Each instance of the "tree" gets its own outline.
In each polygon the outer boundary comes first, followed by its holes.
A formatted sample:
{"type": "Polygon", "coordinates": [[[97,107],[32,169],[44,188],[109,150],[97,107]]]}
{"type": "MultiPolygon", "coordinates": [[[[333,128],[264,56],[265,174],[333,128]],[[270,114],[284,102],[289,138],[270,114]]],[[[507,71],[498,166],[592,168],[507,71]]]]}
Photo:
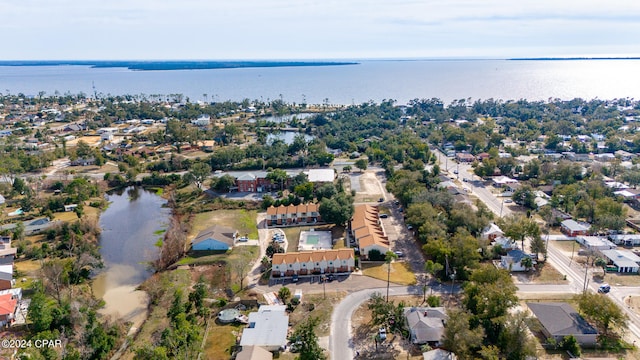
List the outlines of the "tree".
{"type": "Polygon", "coordinates": [[[291,296],[291,292],[289,288],[285,287],[283,287],[279,289],[278,294],[278,296],[285,304],[291,296]]]}
{"type": "Polygon", "coordinates": [[[535,203],[535,199],[536,197],[531,187],[529,186],[522,186],[513,193],[512,198],[515,203],[523,206],[529,209],[534,209],[538,206],[535,203]]]}
{"type": "Polygon", "coordinates": [[[334,223],[338,225],[344,225],[354,214],[353,198],[345,193],[340,193],[332,198],[324,198],[321,202],[319,208],[319,212],[323,220],[330,223],[334,223]]]}
{"type": "Polygon", "coordinates": [[[431,261],[433,260],[428,260],[425,264],[425,271],[433,277],[435,278],[438,273],[442,271],[445,268],[442,264],[431,261]]]}
{"type": "Polygon", "coordinates": [[[37,333],[49,330],[52,322],[53,318],[50,306],[47,299],[45,295],[42,291],[38,291],[32,296],[27,315],[28,318],[31,322],[32,329],[34,333],[37,333]]]}
{"type": "Polygon", "coordinates": [[[479,327],[472,329],[470,327],[470,322],[471,316],[465,311],[458,309],[451,309],[447,311],[447,326],[445,327],[442,339],[443,348],[455,353],[460,360],[473,359],[473,350],[481,345],[484,335],[483,329],[479,327]]]}
{"type": "Polygon", "coordinates": [[[506,316],[503,322],[503,328],[500,335],[499,344],[503,358],[510,359],[525,359],[536,354],[536,345],[532,338],[529,335],[529,330],[526,323],[527,319],[526,313],[521,312],[514,314],[510,314],[506,316]]]}
{"type": "Polygon", "coordinates": [[[520,263],[527,271],[531,269],[533,266],[533,261],[530,256],[526,256],[522,258],[520,263]]]}
{"type": "Polygon", "coordinates": [[[325,198],[332,198],[337,192],[337,190],[334,184],[330,183],[325,183],[316,189],[316,198],[320,201],[325,198]]]}
{"type": "Polygon", "coordinates": [[[301,323],[293,333],[289,339],[293,343],[299,345],[300,354],[298,358],[300,360],[325,360],[326,356],[323,349],[320,346],[318,342],[318,338],[315,330],[319,323],[319,318],[312,317],[301,323]]]}
{"type": "Polygon", "coordinates": [[[352,166],[350,165],[345,165],[342,170],[343,172],[347,172],[347,173],[351,172],[352,168],[352,166]]]}
{"type": "Polygon", "coordinates": [[[266,178],[266,179],[271,181],[272,185],[274,183],[280,184],[280,190],[284,190],[284,184],[288,178],[288,174],[284,170],[280,169],[273,169],[269,171],[268,172],[266,178]]]}
{"type": "Polygon", "coordinates": [[[567,351],[574,357],[579,357],[581,354],[581,349],[579,344],[576,338],[572,335],[568,335],[563,338],[559,345],[561,349],[567,351]]]}
{"type": "Polygon", "coordinates": [[[362,171],[366,170],[368,165],[368,160],[366,159],[361,158],[361,159],[356,160],[354,164],[356,167],[362,171]]]}
{"type": "Polygon", "coordinates": [[[522,249],[524,252],[524,240],[528,237],[533,238],[540,237],[540,229],[537,223],[532,219],[526,218],[523,216],[512,216],[506,219],[505,219],[501,227],[504,229],[504,232],[507,237],[511,237],[512,239],[521,241],[522,249]]]}
{"type": "Polygon", "coordinates": [[[205,163],[201,162],[195,162],[191,167],[189,173],[193,179],[199,189],[201,189],[203,181],[211,174],[211,166],[205,163]]]}
{"type": "Polygon", "coordinates": [[[294,193],[298,196],[302,198],[306,201],[309,201],[313,199],[313,193],[314,187],[313,183],[309,182],[306,182],[306,183],[298,185],[294,187],[294,193]]]}
{"type": "Polygon", "coordinates": [[[605,278],[606,274],[607,261],[600,257],[599,257],[595,259],[594,265],[602,268],[603,270],[603,279],[605,278]]]}
{"type": "Polygon", "coordinates": [[[397,255],[393,252],[388,250],[385,254],[385,262],[387,265],[387,270],[388,274],[387,281],[387,291],[386,300],[388,303],[389,297],[390,277],[390,270],[391,264],[396,258],[397,260],[397,255]]]}
{"type": "Polygon", "coordinates": [[[216,177],[212,178],[211,185],[216,191],[221,192],[227,192],[229,191],[231,187],[235,185],[235,178],[228,174],[226,174],[220,177],[216,177]]]}
{"type": "Polygon", "coordinates": [[[541,252],[546,260],[547,254],[547,250],[545,241],[543,240],[541,236],[536,236],[531,239],[530,243],[530,247],[531,251],[535,254],[536,258],[534,259],[538,260],[538,256],[541,252]]]}
{"type": "Polygon", "coordinates": [[[608,335],[612,327],[615,327],[622,331],[627,329],[628,316],[607,296],[590,292],[585,292],[576,296],[576,298],[580,312],[589,320],[594,323],[603,334],[604,335],[608,335]]]}

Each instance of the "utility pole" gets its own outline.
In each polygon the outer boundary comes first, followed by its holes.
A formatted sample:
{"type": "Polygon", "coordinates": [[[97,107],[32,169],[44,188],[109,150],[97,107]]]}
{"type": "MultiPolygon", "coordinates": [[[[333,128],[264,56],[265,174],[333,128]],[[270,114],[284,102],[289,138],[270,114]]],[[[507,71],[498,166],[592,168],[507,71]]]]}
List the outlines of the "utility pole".
{"type": "Polygon", "coordinates": [[[447,302],[447,309],[450,305],[450,302],[453,295],[453,290],[454,282],[456,275],[456,271],[455,269],[451,275],[450,274],[451,282],[451,287],[450,294],[449,298],[447,302]]]}

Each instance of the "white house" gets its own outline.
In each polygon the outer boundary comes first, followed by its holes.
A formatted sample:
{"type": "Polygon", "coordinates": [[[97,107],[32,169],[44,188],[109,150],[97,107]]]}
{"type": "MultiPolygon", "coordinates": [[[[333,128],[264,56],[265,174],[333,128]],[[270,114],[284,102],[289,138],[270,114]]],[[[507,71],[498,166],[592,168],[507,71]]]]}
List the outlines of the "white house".
{"type": "MultiPolygon", "coordinates": [[[[506,269],[513,272],[520,272],[529,270],[523,265],[523,259],[527,258],[531,258],[530,256],[519,249],[515,249],[508,252],[507,255],[501,257],[500,264],[501,268],[506,269]]],[[[532,264],[535,265],[536,261],[532,259],[532,264]]]]}
{"type": "Polygon", "coordinates": [[[207,114],[201,114],[197,119],[193,120],[191,120],[191,123],[197,126],[208,126],[210,123],[210,116],[207,114]]]}
{"type": "Polygon", "coordinates": [[[578,236],[576,239],[577,242],[584,246],[589,250],[604,250],[615,249],[616,245],[610,241],[603,237],[593,236],[578,236]]]}
{"type": "Polygon", "coordinates": [[[500,228],[499,226],[494,223],[490,223],[483,231],[481,235],[482,240],[487,240],[491,241],[495,239],[504,235],[504,233],[500,228]]]}
{"type": "Polygon", "coordinates": [[[257,312],[253,312],[249,314],[249,325],[243,331],[240,343],[241,346],[259,346],[269,351],[276,351],[285,346],[287,342],[288,325],[289,319],[284,305],[262,305],[257,312]]]}
{"type": "Polygon", "coordinates": [[[612,242],[618,245],[629,246],[636,246],[640,245],[640,234],[618,234],[616,235],[610,235],[609,238],[612,242]]]}

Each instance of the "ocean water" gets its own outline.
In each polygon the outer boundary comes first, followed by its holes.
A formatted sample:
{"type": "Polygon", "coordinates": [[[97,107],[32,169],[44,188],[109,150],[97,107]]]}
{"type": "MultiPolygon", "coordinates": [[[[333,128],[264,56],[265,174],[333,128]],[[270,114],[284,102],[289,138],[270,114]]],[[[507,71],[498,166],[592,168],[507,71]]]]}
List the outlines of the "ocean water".
{"type": "Polygon", "coordinates": [[[96,93],[116,95],[132,94],[163,95],[180,93],[192,101],[215,101],[253,99],[265,101],[279,99],[293,103],[306,102],[310,104],[357,104],[371,100],[377,102],[386,99],[393,99],[402,104],[414,99],[437,97],[448,103],[456,99],[547,100],[551,98],[567,99],[580,98],[587,99],[640,98],[640,60],[619,59],[614,60],[467,60],[363,61],[355,65],[308,67],[246,68],[232,69],[149,71],[134,71],[123,68],[93,68],[86,66],[0,66],[0,93],[36,95],[43,90],[47,95],[83,92],[90,96],[96,93]]]}

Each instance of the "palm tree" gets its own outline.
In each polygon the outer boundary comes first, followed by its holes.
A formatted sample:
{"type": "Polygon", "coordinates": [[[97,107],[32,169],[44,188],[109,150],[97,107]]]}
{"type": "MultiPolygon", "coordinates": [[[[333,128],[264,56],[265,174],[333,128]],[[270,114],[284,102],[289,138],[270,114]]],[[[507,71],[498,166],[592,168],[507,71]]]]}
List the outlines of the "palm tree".
{"type": "Polygon", "coordinates": [[[521,260],[520,264],[525,267],[525,268],[528,272],[533,266],[533,261],[531,257],[527,256],[526,256],[521,260]]]}
{"type": "Polygon", "coordinates": [[[388,302],[389,295],[390,277],[390,266],[392,261],[396,259],[397,259],[397,255],[393,252],[388,250],[385,254],[385,261],[387,265],[388,275],[387,284],[387,288],[386,301],[388,302]]]}
{"type": "Polygon", "coordinates": [[[286,287],[282,287],[278,292],[278,297],[284,302],[282,303],[286,303],[288,299],[291,295],[291,290],[286,287]]]}

